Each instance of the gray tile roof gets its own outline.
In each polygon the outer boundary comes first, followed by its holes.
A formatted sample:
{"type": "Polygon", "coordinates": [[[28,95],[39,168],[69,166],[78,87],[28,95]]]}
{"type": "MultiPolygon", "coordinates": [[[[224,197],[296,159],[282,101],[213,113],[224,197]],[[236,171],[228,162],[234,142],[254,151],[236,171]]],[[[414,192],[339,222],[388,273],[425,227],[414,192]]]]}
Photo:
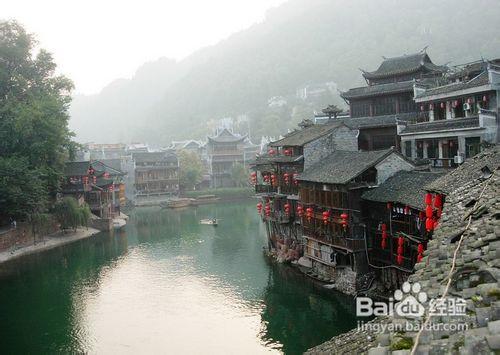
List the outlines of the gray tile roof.
{"type": "Polygon", "coordinates": [[[177,157],[175,153],[171,152],[142,152],[138,153],[134,153],[132,154],[133,160],[137,163],[152,163],[160,161],[178,162],[177,161],[177,157]]]}
{"type": "Polygon", "coordinates": [[[426,190],[433,192],[442,193],[446,195],[470,182],[478,182],[482,180],[485,175],[485,172],[481,170],[486,166],[491,172],[498,170],[500,167],[500,147],[496,145],[485,150],[472,158],[466,159],[464,163],[459,167],[440,178],[425,186],[426,190]]]}
{"type": "Polygon", "coordinates": [[[476,87],[480,87],[489,84],[488,72],[486,71],[468,81],[462,82],[457,82],[437,87],[430,88],[422,92],[417,94],[416,99],[421,99],[432,96],[437,95],[450,94],[459,91],[476,87]]]}
{"type": "Polygon", "coordinates": [[[408,134],[428,132],[435,131],[446,131],[458,129],[462,129],[479,128],[480,126],[478,117],[470,117],[468,118],[461,118],[457,119],[441,120],[430,122],[425,122],[413,124],[409,124],[401,133],[403,135],[408,134]]]}
{"type": "Polygon", "coordinates": [[[255,158],[255,164],[259,165],[262,164],[283,163],[288,163],[299,162],[303,161],[303,157],[302,155],[298,156],[286,156],[282,155],[274,156],[270,156],[268,154],[264,155],[261,155],[255,158]]]}
{"type": "Polygon", "coordinates": [[[290,133],[283,138],[277,141],[269,143],[269,146],[273,147],[296,146],[302,146],[329,133],[338,127],[342,125],[342,121],[338,120],[339,121],[328,122],[324,124],[315,124],[311,126],[290,133]]]}
{"type": "Polygon", "coordinates": [[[371,167],[375,165],[389,155],[396,152],[392,149],[387,149],[376,151],[335,151],[325,159],[315,164],[299,175],[298,180],[331,184],[345,184],[358,176],[371,167]]]}
{"type": "Polygon", "coordinates": [[[345,92],[340,93],[342,98],[348,99],[376,96],[383,94],[388,94],[404,92],[413,92],[413,86],[414,82],[412,79],[411,81],[407,81],[391,83],[373,85],[361,87],[352,88],[345,92]]]}
{"type": "Polygon", "coordinates": [[[399,56],[400,57],[385,58],[384,60],[376,71],[370,72],[364,71],[363,76],[368,79],[374,79],[387,77],[395,75],[409,74],[425,68],[427,71],[436,72],[442,72],[446,71],[447,67],[434,65],[425,51],[423,51],[415,54],[399,56]]]}
{"type": "Polygon", "coordinates": [[[242,136],[235,134],[226,129],[221,130],[216,136],[208,137],[208,141],[210,142],[221,143],[233,143],[240,142],[244,140],[245,140],[246,136],[242,136]]]}
{"type": "Polygon", "coordinates": [[[414,113],[402,113],[398,114],[377,116],[360,117],[354,118],[347,118],[343,119],[343,123],[347,126],[353,129],[373,128],[384,127],[396,126],[397,121],[407,121],[415,117],[417,115],[414,113]]]}
{"type": "Polygon", "coordinates": [[[421,210],[425,208],[424,198],[426,191],[423,187],[445,174],[444,173],[440,173],[417,171],[401,171],[387,179],[384,183],[377,187],[369,190],[363,193],[362,198],[369,201],[380,202],[384,203],[389,202],[395,202],[421,210]]]}
{"type": "Polygon", "coordinates": [[[126,174],[120,170],[107,165],[102,162],[97,160],[92,161],[74,162],[67,162],[65,165],[64,172],[65,176],[83,176],[87,175],[88,170],[90,166],[96,171],[96,175],[100,175],[106,172],[113,176],[117,176],[126,174]]]}

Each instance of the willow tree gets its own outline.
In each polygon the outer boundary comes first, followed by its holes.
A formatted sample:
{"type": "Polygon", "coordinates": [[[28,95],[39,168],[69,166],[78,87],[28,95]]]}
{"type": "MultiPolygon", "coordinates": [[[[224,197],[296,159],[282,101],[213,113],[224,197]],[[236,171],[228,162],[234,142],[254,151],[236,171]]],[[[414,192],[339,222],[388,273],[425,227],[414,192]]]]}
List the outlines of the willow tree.
{"type": "Polygon", "coordinates": [[[75,144],[71,141],[72,135],[68,127],[70,95],[73,85],[69,79],[55,74],[56,66],[51,55],[45,50],[35,50],[37,43],[33,36],[25,31],[21,25],[14,21],[2,21],[0,25],[0,172],[0,217],[12,216],[19,218],[29,217],[46,209],[46,203],[57,192],[65,160],[74,152],[75,144]]]}

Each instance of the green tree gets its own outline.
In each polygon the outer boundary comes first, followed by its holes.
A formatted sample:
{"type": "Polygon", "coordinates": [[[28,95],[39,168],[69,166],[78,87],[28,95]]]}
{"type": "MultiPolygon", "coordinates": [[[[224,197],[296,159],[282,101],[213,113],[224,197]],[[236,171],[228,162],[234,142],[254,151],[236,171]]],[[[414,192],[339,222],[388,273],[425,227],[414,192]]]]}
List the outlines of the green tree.
{"type": "Polygon", "coordinates": [[[70,80],[62,76],[55,75],[56,66],[50,54],[43,50],[35,51],[36,42],[32,35],[27,33],[21,25],[14,21],[2,21],[0,25],[0,168],[9,175],[1,174],[0,182],[1,200],[8,203],[0,203],[0,216],[13,216],[25,218],[44,209],[49,196],[54,196],[58,189],[65,160],[74,152],[76,145],[71,141],[72,134],[68,128],[68,107],[71,99],[70,94],[73,86],[70,80]],[[8,169],[12,169],[9,174],[8,169]]]}
{"type": "Polygon", "coordinates": [[[178,153],[179,163],[179,176],[180,184],[181,188],[188,190],[194,189],[196,185],[202,181],[203,166],[200,157],[194,152],[183,150],[178,153]]]}
{"type": "Polygon", "coordinates": [[[243,164],[237,163],[232,166],[231,173],[231,178],[237,187],[243,187],[248,185],[248,172],[246,168],[245,168],[243,164]]]}
{"type": "Polygon", "coordinates": [[[88,205],[79,206],[77,200],[72,197],[66,197],[56,203],[54,207],[54,214],[57,220],[61,224],[61,229],[65,230],[71,228],[75,230],[79,226],[83,226],[87,227],[90,219],[91,214],[88,205]]]}

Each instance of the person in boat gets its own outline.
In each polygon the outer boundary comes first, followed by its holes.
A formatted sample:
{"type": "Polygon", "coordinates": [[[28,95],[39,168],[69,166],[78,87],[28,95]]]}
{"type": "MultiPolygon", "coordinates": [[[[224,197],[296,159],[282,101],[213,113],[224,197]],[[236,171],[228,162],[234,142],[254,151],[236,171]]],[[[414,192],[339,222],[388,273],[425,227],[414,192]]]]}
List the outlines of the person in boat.
{"type": "Polygon", "coordinates": [[[212,221],[213,224],[216,224],[217,223],[217,219],[215,218],[213,218],[212,221]]]}

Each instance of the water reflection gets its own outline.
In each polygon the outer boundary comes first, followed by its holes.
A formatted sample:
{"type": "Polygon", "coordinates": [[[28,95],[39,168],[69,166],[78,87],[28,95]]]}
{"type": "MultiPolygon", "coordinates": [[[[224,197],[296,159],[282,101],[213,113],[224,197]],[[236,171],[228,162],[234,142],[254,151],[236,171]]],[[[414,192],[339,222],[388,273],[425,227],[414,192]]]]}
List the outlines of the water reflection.
{"type": "Polygon", "coordinates": [[[113,234],[101,234],[94,238],[0,266],[0,332],[2,339],[2,350],[8,353],[43,352],[118,352],[122,353],[199,352],[260,353],[278,349],[292,354],[301,352],[354,325],[351,300],[340,297],[336,298],[317,290],[288,267],[268,264],[261,253],[266,237],[254,211],[253,202],[228,205],[205,206],[181,211],[162,210],[157,208],[136,209],[126,228],[113,234]],[[199,225],[197,220],[215,216],[222,220],[218,228],[199,225]]]}

